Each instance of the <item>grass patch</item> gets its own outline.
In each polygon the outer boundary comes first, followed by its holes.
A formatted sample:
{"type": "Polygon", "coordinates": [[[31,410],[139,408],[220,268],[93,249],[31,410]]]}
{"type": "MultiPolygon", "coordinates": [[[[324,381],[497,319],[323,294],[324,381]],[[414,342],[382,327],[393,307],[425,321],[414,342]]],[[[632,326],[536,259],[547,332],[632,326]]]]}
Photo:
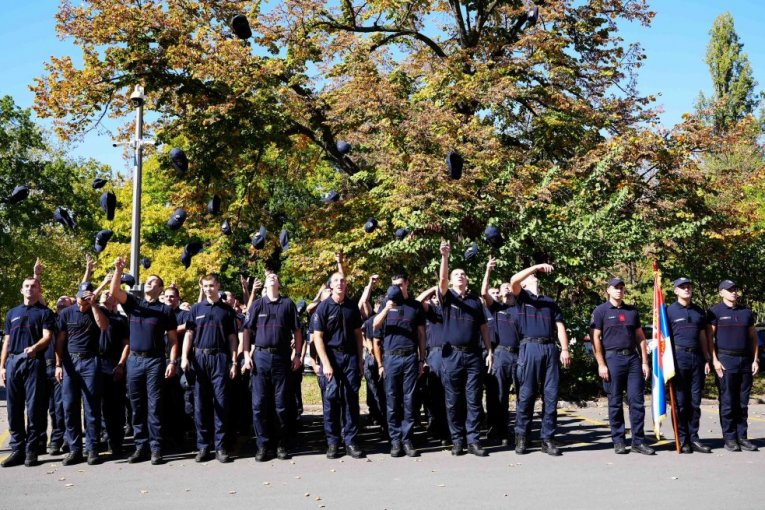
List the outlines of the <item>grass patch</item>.
{"type": "MultiPolygon", "coordinates": [[[[321,394],[316,375],[312,373],[307,373],[303,375],[302,386],[303,405],[322,405],[321,394]]],[[[366,381],[362,378],[359,400],[362,404],[366,403],[366,381]]]]}

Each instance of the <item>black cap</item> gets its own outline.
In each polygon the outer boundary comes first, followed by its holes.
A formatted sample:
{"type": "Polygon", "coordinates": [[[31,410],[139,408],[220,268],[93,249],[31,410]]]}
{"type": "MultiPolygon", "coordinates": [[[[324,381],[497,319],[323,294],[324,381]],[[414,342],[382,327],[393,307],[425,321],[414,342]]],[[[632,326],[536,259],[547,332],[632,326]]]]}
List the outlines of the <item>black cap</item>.
{"type": "Polygon", "coordinates": [[[261,225],[258,232],[253,236],[252,241],[252,245],[257,249],[261,249],[265,247],[265,243],[267,234],[267,231],[265,227],[261,225]]]}
{"type": "Polygon", "coordinates": [[[141,264],[144,269],[149,269],[151,265],[151,261],[149,258],[145,257],[142,257],[140,261],[141,264]]]}
{"type": "Polygon", "coordinates": [[[187,270],[189,268],[192,260],[192,256],[185,250],[184,250],[181,255],[180,260],[183,265],[187,270]]]}
{"type": "Polygon", "coordinates": [[[610,287],[616,287],[619,285],[624,285],[625,283],[622,279],[618,277],[611,278],[608,282],[607,286],[610,287]]]}
{"type": "Polygon", "coordinates": [[[296,307],[298,315],[300,315],[304,313],[307,309],[307,305],[306,300],[302,299],[297,302],[296,307]]]}
{"type": "Polygon", "coordinates": [[[54,211],[53,215],[54,219],[65,227],[73,228],[77,225],[72,218],[67,210],[60,207],[57,207],[54,211]]]}
{"type": "Polygon", "coordinates": [[[371,233],[377,228],[378,224],[377,220],[373,217],[370,217],[364,225],[364,229],[367,233],[371,233]]]}
{"type": "Polygon", "coordinates": [[[406,238],[409,234],[410,230],[406,228],[400,228],[395,231],[395,236],[397,240],[402,240],[406,238]]]}
{"type": "Polygon", "coordinates": [[[731,280],[726,280],[728,279],[721,281],[718,286],[718,290],[729,290],[729,289],[737,287],[737,285],[731,280]]]}
{"type": "Polygon", "coordinates": [[[101,178],[94,178],[92,182],[92,188],[95,189],[99,189],[104,187],[108,182],[108,180],[101,178]]]}
{"type": "Polygon", "coordinates": [[[192,257],[196,255],[202,251],[204,246],[200,241],[193,241],[184,246],[184,251],[188,253],[192,257]]]}
{"type": "Polygon", "coordinates": [[[216,215],[220,213],[221,203],[221,197],[215,194],[208,204],[208,212],[212,214],[216,215]]]}
{"type": "Polygon", "coordinates": [[[113,220],[115,212],[116,206],[116,195],[110,191],[107,191],[102,194],[99,201],[102,208],[106,214],[107,220],[113,220]]]}
{"type": "Polygon", "coordinates": [[[484,232],[484,237],[488,244],[493,248],[498,249],[502,246],[504,242],[500,233],[498,229],[492,225],[488,225],[484,232]]]}
{"type": "Polygon", "coordinates": [[[330,191],[323,199],[324,204],[328,204],[332,202],[337,202],[340,198],[340,194],[333,190],[334,191],[330,191]]]}
{"type": "Polygon", "coordinates": [[[397,285],[391,285],[387,290],[386,295],[386,299],[390,300],[395,304],[399,305],[404,302],[404,297],[400,287],[397,285]]]}
{"type": "Polygon", "coordinates": [[[288,249],[289,245],[289,235],[288,230],[284,229],[280,232],[279,236],[279,240],[282,250],[282,251],[286,251],[288,249]]]}
{"type": "Polygon", "coordinates": [[[467,261],[471,260],[476,257],[477,257],[478,253],[478,248],[477,243],[473,242],[469,248],[465,251],[464,256],[465,261],[467,261]]]}
{"type": "Polygon", "coordinates": [[[169,155],[172,166],[174,167],[179,174],[185,174],[188,169],[188,160],[186,155],[184,151],[178,148],[174,148],[170,151],[169,155]]]}
{"type": "Polygon", "coordinates": [[[168,228],[172,230],[177,230],[181,228],[187,218],[187,214],[185,210],[181,208],[177,208],[173,214],[170,218],[167,223],[168,228]]]}
{"type": "Polygon", "coordinates": [[[537,7],[534,7],[526,12],[526,19],[528,23],[529,27],[535,25],[538,20],[539,10],[537,7]]]}
{"type": "Polygon", "coordinates": [[[461,179],[464,162],[464,160],[458,152],[454,151],[450,151],[446,158],[447,171],[450,178],[455,179],[461,179]]]}
{"type": "Polygon", "coordinates": [[[83,298],[86,293],[91,293],[94,291],[94,287],[92,283],[87,281],[79,284],[78,286],[78,290],[76,294],[76,298],[83,298]]]}
{"type": "Polygon", "coordinates": [[[231,22],[231,27],[234,33],[239,39],[246,40],[252,36],[252,32],[248,21],[245,15],[240,13],[233,16],[231,22]]]}
{"type": "Polygon", "coordinates": [[[9,204],[15,204],[20,202],[27,198],[29,191],[28,187],[23,185],[19,185],[14,188],[11,194],[7,200],[9,204]]]}
{"type": "Polygon", "coordinates": [[[231,226],[228,220],[226,218],[221,224],[221,230],[223,234],[227,235],[231,235],[232,231],[231,226]]]}
{"type": "Polygon", "coordinates": [[[126,273],[121,276],[121,283],[127,285],[132,288],[136,284],[135,277],[131,274],[126,273]]]}
{"type": "Polygon", "coordinates": [[[686,284],[692,285],[692,281],[689,279],[685,277],[681,277],[673,281],[672,285],[674,286],[672,287],[679,287],[686,284]]]}
{"type": "Polygon", "coordinates": [[[348,142],[344,141],[338,141],[336,144],[336,148],[339,153],[343,155],[344,155],[348,154],[351,150],[352,147],[348,142]]]}
{"type": "Polygon", "coordinates": [[[95,253],[101,253],[105,249],[107,244],[113,235],[113,231],[106,229],[100,231],[96,234],[95,241],[95,253]]]}

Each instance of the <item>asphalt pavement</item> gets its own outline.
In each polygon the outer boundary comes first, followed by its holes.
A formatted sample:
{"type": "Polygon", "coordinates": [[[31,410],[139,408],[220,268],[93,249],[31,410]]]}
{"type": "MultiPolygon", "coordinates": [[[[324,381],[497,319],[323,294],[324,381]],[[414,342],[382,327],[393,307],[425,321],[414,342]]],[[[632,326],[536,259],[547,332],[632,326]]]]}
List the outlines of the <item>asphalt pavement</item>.
{"type": "MultiPolygon", "coordinates": [[[[748,509],[763,508],[765,498],[761,489],[765,472],[765,451],[731,453],[723,449],[716,406],[708,403],[703,406],[701,436],[715,450],[710,454],[675,454],[671,428],[667,423],[662,430],[668,437],[656,443],[657,455],[614,455],[607,423],[607,408],[601,404],[592,407],[559,409],[559,439],[563,444],[563,456],[555,458],[542,454],[536,441],[530,453],[521,457],[505,446],[491,445],[489,457],[452,456],[448,448],[428,439],[424,431],[418,428],[415,442],[423,454],[418,458],[391,458],[378,426],[366,427],[362,439],[369,457],[358,460],[346,457],[331,461],[325,458],[319,408],[313,408],[305,415],[298,451],[291,460],[255,463],[251,442],[241,439],[234,463],[222,465],[215,460],[197,465],[191,453],[166,455],[166,465],[128,464],[125,459],[111,460],[104,452],[102,465],[61,466],[61,457],[41,456],[41,465],[30,469],[23,466],[0,469],[0,509],[39,508],[103,508],[111,510],[134,507],[201,509],[225,504],[226,508],[365,509],[539,508],[594,509],[643,508],[748,509]]],[[[765,449],[765,404],[750,405],[750,438],[765,449]]],[[[8,454],[5,400],[0,405],[0,459],[8,454]]],[[[650,406],[646,407],[648,434],[652,433],[650,406]]]]}

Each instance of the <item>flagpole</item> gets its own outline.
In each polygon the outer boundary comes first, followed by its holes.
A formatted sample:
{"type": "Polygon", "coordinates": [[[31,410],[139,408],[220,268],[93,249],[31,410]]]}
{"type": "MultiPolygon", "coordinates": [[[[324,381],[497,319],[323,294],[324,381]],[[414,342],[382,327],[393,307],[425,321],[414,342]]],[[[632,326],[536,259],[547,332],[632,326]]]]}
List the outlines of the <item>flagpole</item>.
{"type": "Polygon", "coordinates": [[[667,382],[669,388],[670,398],[670,402],[672,421],[674,432],[676,451],[677,455],[681,453],[681,446],[679,440],[677,420],[675,403],[673,386],[671,380],[667,382]]]}

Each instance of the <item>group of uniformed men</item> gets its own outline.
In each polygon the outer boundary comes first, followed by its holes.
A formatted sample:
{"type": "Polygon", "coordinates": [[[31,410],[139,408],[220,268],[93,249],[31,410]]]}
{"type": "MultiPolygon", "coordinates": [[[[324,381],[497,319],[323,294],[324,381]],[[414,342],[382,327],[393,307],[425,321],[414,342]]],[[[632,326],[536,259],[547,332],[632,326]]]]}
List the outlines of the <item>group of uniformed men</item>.
{"type": "MultiPolygon", "coordinates": [[[[367,381],[369,411],[389,437],[391,457],[418,456],[412,437],[422,404],[427,409],[428,431],[454,454],[488,455],[478,437],[483,420],[489,428],[488,437],[513,445],[517,454],[528,452],[534,403],[542,395],[541,451],[556,457],[562,453],[556,438],[559,368],[570,366],[569,341],[561,311],[555,300],[540,293],[538,275],[553,272],[553,267],[544,263],[521,270],[497,289],[489,287],[496,260],[489,258],[479,297],[469,290],[467,274],[461,269],[449,270],[450,243],[442,241],[438,284],[414,298],[405,271],[392,275],[391,285],[372,309],[369,299],[380,278],[374,274],[358,302],[346,296],[347,285],[341,253],[336,254],[338,268],[311,303],[300,307],[281,294],[278,275],[268,272],[261,297],[254,298],[260,282],[254,286],[245,317],[237,313],[230,298],[222,298],[218,278],[211,274],[200,279],[200,300],[187,311],[180,309],[177,289],[167,288],[157,274],[147,277],[141,298],[122,290],[123,258],[116,259],[114,270],[97,289],[88,280],[79,285],[75,303],[58,302],[58,317],[40,299],[41,264],[22,283],[23,304],[7,312],[0,376],[7,389],[11,452],[1,466],[36,465],[47,434],[46,405],[52,419],[49,454],[69,450],[62,464],[97,463],[102,428],[114,457],[121,456],[127,396],[135,448],[127,462],[162,463],[163,427],[179,428],[178,420],[163,419],[163,386],[177,378],[179,362],[188,390],[182,397],[196,429],[197,463],[213,458],[229,463],[233,385],[240,370],[251,378],[252,418],[257,447],[255,460],[287,459],[294,430],[296,400],[308,338],[322,396],[327,458],[337,458],[341,445],[353,459],[366,455],[358,439],[360,420],[359,395],[362,373],[367,381]],[[509,397],[514,389],[517,402],[513,434],[510,428],[509,397]],[[304,307],[309,317],[306,340],[300,318],[304,307]]],[[[758,449],[747,437],[747,405],[754,375],[758,372],[758,348],[752,311],[738,304],[738,286],[726,279],[718,285],[722,301],[706,312],[692,302],[693,283],[685,277],[672,282],[678,300],[667,308],[675,352],[678,434],[683,453],[712,451],[699,440],[700,401],[705,377],[713,369],[719,388],[719,409],[725,449],[733,451],[758,449]]],[[[633,450],[650,456],[655,452],[644,439],[644,384],[650,373],[646,343],[637,308],[624,302],[625,283],[614,277],[607,283],[608,300],[593,311],[590,327],[595,356],[608,400],[608,413],[615,454],[627,453],[622,394],[627,393],[633,450]]]]}

